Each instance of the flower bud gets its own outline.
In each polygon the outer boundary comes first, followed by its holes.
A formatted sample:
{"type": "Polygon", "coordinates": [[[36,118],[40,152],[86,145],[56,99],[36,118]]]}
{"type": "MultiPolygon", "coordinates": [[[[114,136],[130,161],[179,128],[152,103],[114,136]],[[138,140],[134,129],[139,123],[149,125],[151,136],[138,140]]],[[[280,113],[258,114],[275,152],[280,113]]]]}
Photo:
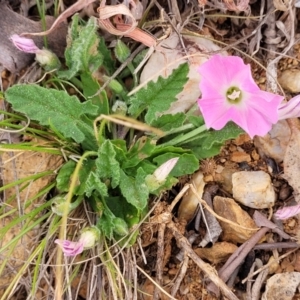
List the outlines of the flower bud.
{"type": "Polygon", "coordinates": [[[59,216],[63,216],[65,214],[69,214],[69,213],[72,209],[71,205],[69,204],[68,206],[67,204],[65,196],[60,195],[55,197],[54,197],[52,201],[51,208],[53,212],[59,216]]]}
{"type": "Polygon", "coordinates": [[[53,212],[59,216],[64,216],[62,215],[68,214],[73,210],[82,202],[83,198],[83,196],[79,196],[74,202],[68,203],[67,203],[66,199],[67,195],[66,194],[64,195],[59,195],[53,198],[52,201],[51,208],[53,212]]]}
{"type": "Polygon", "coordinates": [[[118,114],[122,115],[126,115],[127,111],[127,106],[125,102],[118,100],[117,100],[112,107],[112,112],[118,114]]]}
{"type": "Polygon", "coordinates": [[[118,38],[116,46],[114,50],[116,56],[118,60],[123,64],[130,55],[130,49],[125,45],[126,44],[119,39],[118,38]]]}
{"type": "Polygon", "coordinates": [[[40,50],[35,44],[33,40],[28,38],[22,37],[16,34],[15,34],[11,36],[10,39],[16,48],[23,52],[28,53],[35,53],[40,50]]]}
{"type": "Polygon", "coordinates": [[[151,175],[146,176],[145,180],[150,192],[153,191],[157,190],[158,188],[164,184],[168,176],[175,166],[179,158],[178,156],[177,158],[173,158],[167,161],[157,168],[153,174],[151,175]]]}
{"type": "Polygon", "coordinates": [[[104,75],[103,78],[103,79],[107,81],[108,79],[109,81],[108,87],[115,93],[118,94],[122,94],[124,90],[122,85],[115,79],[110,80],[110,78],[109,77],[104,75]]]}
{"type": "Polygon", "coordinates": [[[126,222],[122,219],[117,217],[117,218],[114,219],[114,226],[115,224],[114,231],[115,233],[120,236],[124,236],[128,234],[129,232],[128,226],[126,222]]]}
{"type": "Polygon", "coordinates": [[[81,235],[79,239],[79,243],[80,241],[83,245],[84,249],[92,248],[99,240],[100,238],[100,231],[96,226],[92,226],[84,229],[81,231],[81,235]]]}
{"type": "Polygon", "coordinates": [[[43,49],[36,52],[36,60],[46,71],[50,71],[55,69],[59,69],[61,65],[61,64],[57,56],[52,52],[44,48],[43,49]]]}

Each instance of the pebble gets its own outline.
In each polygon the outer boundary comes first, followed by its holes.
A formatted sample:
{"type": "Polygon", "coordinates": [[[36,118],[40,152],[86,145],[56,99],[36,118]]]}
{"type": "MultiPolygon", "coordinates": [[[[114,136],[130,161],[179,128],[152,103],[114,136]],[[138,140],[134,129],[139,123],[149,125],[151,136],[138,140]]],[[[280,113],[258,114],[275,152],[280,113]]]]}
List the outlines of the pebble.
{"type": "Polygon", "coordinates": [[[250,155],[244,152],[242,152],[236,151],[231,154],[231,158],[230,156],[231,161],[239,163],[242,162],[251,162],[251,158],[250,155]]]}
{"type": "Polygon", "coordinates": [[[298,287],[300,283],[300,273],[298,272],[291,272],[289,273],[283,273],[274,275],[267,280],[266,289],[261,299],[264,300],[278,300],[276,299],[285,300],[292,300],[298,287]]]}
{"type": "Polygon", "coordinates": [[[282,162],[285,154],[285,152],[291,136],[291,130],[286,120],[281,120],[274,125],[269,133],[263,137],[256,136],[254,139],[254,143],[261,157],[270,157],[274,159],[278,163],[282,162]]]}
{"type": "MultiPolygon", "coordinates": [[[[257,227],[255,223],[248,214],[248,213],[241,208],[233,199],[217,196],[215,196],[213,201],[214,211],[220,216],[226,219],[231,221],[236,224],[238,224],[246,228],[252,229],[256,229],[257,227]]],[[[234,243],[242,243],[247,241],[255,232],[254,230],[250,230],[242,228],[238,226],[219,220],[220,225],[223,231],[221,236],[223,241],[234,243]]]]}
{"type": "Polygon", "coordinates": [[[282,88],[287,90],[293,93],[299,93],[300,91],[300,70],[298,69],[289,69],[291,70],[287,70],[283,71],[281,75],[279,76],[278,81],[282,87],[282,88]]]}
{"type": "Polygon", "coordinates": [[[232,176],[232,190],[234,199],[239,202],[248,207],[259,209],[268,208],[273,207],[276,199],[276,195],[274,189],[272,185],[270,176],[263,171],[250,171],[252,172],[244,171],[239,172],[235,172],[232,176]]]}

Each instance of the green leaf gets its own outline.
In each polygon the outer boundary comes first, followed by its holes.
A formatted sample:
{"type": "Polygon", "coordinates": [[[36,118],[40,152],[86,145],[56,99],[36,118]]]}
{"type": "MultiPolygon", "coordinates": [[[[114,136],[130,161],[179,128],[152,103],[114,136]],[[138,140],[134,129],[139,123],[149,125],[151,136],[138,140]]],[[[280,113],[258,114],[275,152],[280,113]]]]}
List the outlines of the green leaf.
{"type": "Polygon", "coordinates": [[[145,177],[146,175],[142,168],[138,168],[137,173],[135,177],[130,177],[125,174],[121,168],[120,173],[120,188],[123,196],[126,198],[127,202],[131,204],[139,210],[143,210],[146,207],[149,195],[149,192],[147,187],[145,183],[145,177]]]}
{"type": "Polygon", "coordinates": [[[173,115],[171,114],[166,114],[159,117],[151,123],[152,126],[156,128],[158,128],[165,132],[171,131],[173,129],[178,128],[182,126],[186,118],[186,115],[183,113],[177,113],[173,115]]]}
{"type": "Polygon", "coordinates": [[[188,121],[196,127],[200,127],[205,124],[203,116],[198,116],[190,115],[192,116],[188,116],[188,121]]]}
{"type": "Polygon", "coordinates": [[[112,179],[111,184],[112,188],[114,188],[119,184],[120,180],[120,167],[119,163],[116,159],[116,152],[113,145],[110,140],[105,140],[99,149],[98,153],[98,157],[96,160],[97,171],[97,175],[102,179],[106,180],[107,179],[112,179]]]}
{"type": "Polygon", "coordinates": [[[203,133],[199,136],[199,138],[192,141],[184,144],[183,147],[192,151],[198,159],[203,159],[207,158],[212,157],[219,154],[222,146],[226,140],[234,139],[244,132],[243,130],[232,122],[230,122],[222,129],[217,131],[215,130],[210,130],[203,133]]]}
{"type": "Polygon", "coordinates": [[[86,123],[81,120],[80,116],[87,114],[95,115],[97,112],[97,107],[93,105],[90,101],[81,104],[77,97],[68,95],[65,91],[61,91],[53,89],[48,89],[35,85],[15,85],[6,91],[5,95],[8,102],[11,103],[14,110],[26,114],[30,119],[37,120],[42,125],[49,125],[50,123],[67,138],[72,138],[78,143],[82,142],[86,136],[80,128],[81,127],[86,127],[86,123]]]}
{"type": "Polygon", "coordinates": [[[136,142],[130,149],[127,154],[127,161],[122,162],[122,169],[131,168],[138,165],[142,160],[150,156],[152,153],[156,148],[155,144],[151,138],[143,136],[138,140],[136,142]]]}
{"type": "Polygon", "coordinates": [[[108,190],[106,185],[100,180],[99,176],[96,175],[95,172],[90,172],[86,181],[85,186],[85,193],[87,197],[90,197],[95,189],[102,197],[104,197],[108,196],[108,190]]]}
{"type": "Polygon", "coordinates": [[[207,136],[204,141],[203,146],[204,149],[209,150],[215,143],[219,144],[231,139],[234,139],[244,132],[242,129],[232,122],[229,122],[223,129],[219,130],[212,130],[207,132],[207,136]]]}
{"type": "Polygon", "coordinates": [[[101,216],[98,220],[97,226],[108,239],[112,239],[114,230],[114,221],[115,217],[113,214],[106,205],[107,204],[103,203],[104,208],[101,214],[101,216]]]}
{"type": "Polygon", "coordinates": [[[57,189],[61,192],[68,192],[69,190],[70,179],[75,169],[76,165],[76,164],[74,161],[70,160],[64,164],[60,169],[56,178],[56,185],[57,189]]]}
{"type": "Polygon", "coordinates": [[[69,70],[61,71],[58,72],[58,76],[61,78],[72,79],[70,78],[75,77],[78,72],[82,71],[91,73],[99,68],[103,61],[102,53],[98,51],[98,48],[100,41],[99,37],[97,33],[98,28],[97,24],[97,20],[93,17],[90,18],[85,26],[78,25],[78,15],[73,20],[68,36],[68,46],[65,52],[66,64],[69,68],[69,70]]]}
{"type": "MultiPolygon", "coordinates": [[[[86,98],[87,99],[92,96],[96,94],[99,90],[100,89],[100,85],[98,81],[89,73],[83,72],[80,76],[83,88],[83,93],[86,98]]],[[[102,114],[109,115],[109,105],[105,90],[104,92],[103,90],[100,94],[91,98],[90,99],[91,102],[98,107],[97,113],[98,115],[102,114]]]]}
{"type": "Polygon", "coordinates": [[[88,178],[91,172],[93,172],[95,169],[95,159],[86,158],[83,163],[79,171],[78,178],[78,185],[76,186],[75,193],[77,195],[84,195],[86,192],[86,186],[88,178]]]}
{"type": "Polygon", "coordinates": [[[184,86],[187,81],[187,76],[189,69],[188,65],[189,64],[185,63],[180,65],[177,69],[173,70],[172,74],[166,79],[160,76],[156,82],[150,82],[147,87],[140,90],[132,97],[129,100],[131,104],[129,108],[129,113],[134,116],[137,116],[147,108],[147,112],[145,118],[146,123],[150,124],[165,111],[170,107],[171,103],[175,101],[177,96],[182,90],[184,86]]]}
{"type": "Polygon", "coordinates": [[[98,51],[102,54],[103,58],[103,66],[106,71],[107,71],[108,75],[112,75],[115,71],[115,62],[112,57],[111,52],[107,47],[105,43],[105,39],[102,37],[100,37],[100,42],[98,47],[98,51]]]}
{"type": "Polygon", "coordinates": [[[193,154],[186,153],[179,155],[176,153],[166,153],[164,154],[154,158],[153,161],[157,163],[158,166],[162,165],[165,162],[172,158],[179,157],[179,159],[177,163],[173,169],[170,174],[170,176],[178,177],[183,175],[192,174],[199,169],[199,162],[195,155],[193,154]]]}

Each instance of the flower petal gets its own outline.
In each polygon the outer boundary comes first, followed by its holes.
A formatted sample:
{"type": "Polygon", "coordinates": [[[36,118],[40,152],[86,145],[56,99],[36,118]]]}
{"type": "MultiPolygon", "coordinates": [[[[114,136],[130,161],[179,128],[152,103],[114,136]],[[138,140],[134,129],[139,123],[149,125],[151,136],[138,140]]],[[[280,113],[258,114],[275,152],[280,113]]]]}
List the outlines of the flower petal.
{"type": "Polygon", "coordinates": [[[288,207],[283,207],[282,209],[276,210],[278,211],[274,214],[277,219],[287,219],[296,215],[300,213],[300,204],[297,205],[288,207]]]}
{"type": "Polygon", "coordinates": [[[40,50],[35,44],[33,40],[28,38],[22,37],[16,34],[15,34],[11,36],[10,39],[13,43],[15,47],[21,51],[28,53],[35,53],[40,50]]]}
{"type": "Polygon", "coordinates": [[[81,253],[82,253],[84,246],[82,242],[73,242],[68,240],[64,240],[56,239],[55,242],[57,244],[60,246],[65,256],[75,256],[81,253]]]}
{"type": "Polygon", "coordinates": [[[278,110],[279,120],[281,120],[291,118],[295,118],[300,117],[300,95],[298,95],[294,97],[287,102],[280,105],[278,110]]]}

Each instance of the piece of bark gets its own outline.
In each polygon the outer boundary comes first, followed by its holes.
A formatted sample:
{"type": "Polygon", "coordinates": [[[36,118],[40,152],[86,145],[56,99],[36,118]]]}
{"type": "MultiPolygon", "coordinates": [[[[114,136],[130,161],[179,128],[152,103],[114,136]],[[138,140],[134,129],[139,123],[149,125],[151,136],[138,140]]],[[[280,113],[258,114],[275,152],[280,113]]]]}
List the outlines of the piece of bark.
{"type": "MultiPolygon", "coordinates": [[[[9,38],[14,34],[21,34],[24,32],[36,32],[43,31],[41,22],[35,22],[11,10],[6,4],[1,2],[0,5],[0,47],[0,64],[5,68],[14,74],[18,73],[21,70],[32,63],[34,59],[34,54],[30,54],[22,52],[15,47],[9,38]]],[[[53,32],[47,36],[48,48],[58,55],[59,57],[63,57],[66,45],[67,25],[63,23],[53,32]]],[[[39,48],[43,48],[44,43],[43,41],[43,37],[31,37],[39,48]]],[[[46,16],[47,28],[50,28],[55,19],[50,16],[46,16]]]]}

